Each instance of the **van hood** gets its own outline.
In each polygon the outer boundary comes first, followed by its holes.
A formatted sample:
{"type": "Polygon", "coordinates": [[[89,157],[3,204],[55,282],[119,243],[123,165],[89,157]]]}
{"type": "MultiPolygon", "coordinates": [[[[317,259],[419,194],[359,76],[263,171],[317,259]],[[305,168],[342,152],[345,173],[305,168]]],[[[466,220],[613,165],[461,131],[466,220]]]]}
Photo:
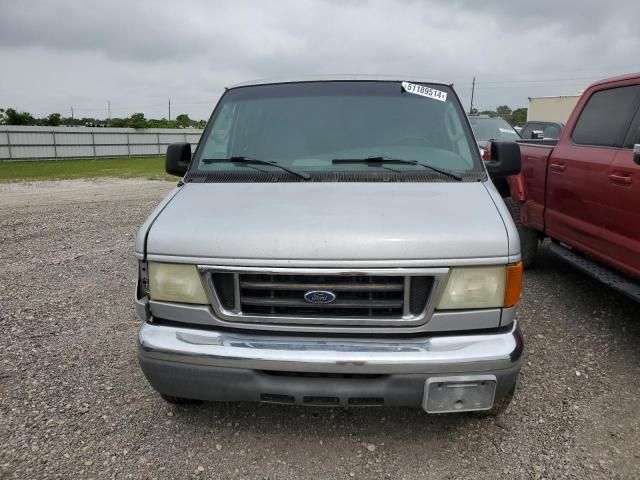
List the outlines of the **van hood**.
{"type": "MultiPolygon", "coordinates": [[[[443,266],[451,259],[505,257],[510,254],[507,228],[490,192],[494,188],[481,182],[436,183],[189,183],[179,189],[151,223],[146,242],[146,255],[192,257],[233,262],[249,259],[260,261],[328,261],[443,260],[443,266]]],[[[139,252],[144,244],[139,238],[139,252]]]]}

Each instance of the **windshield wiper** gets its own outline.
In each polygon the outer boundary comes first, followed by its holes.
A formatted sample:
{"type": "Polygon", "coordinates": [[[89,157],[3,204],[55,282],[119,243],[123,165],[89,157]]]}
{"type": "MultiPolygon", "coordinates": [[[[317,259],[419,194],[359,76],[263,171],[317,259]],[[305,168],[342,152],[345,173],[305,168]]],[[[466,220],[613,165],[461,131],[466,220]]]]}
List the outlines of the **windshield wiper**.
{"type": "Polygon", "coordinates": [[[409,164],[414,165],[418,165],[462,182],[463,176],[455,172],[443,169],[414,160],[401,159],[383,156],[371,156],[366,158],[338,159],[332,160],[332,164],[338,164],[361,163],[369,165],[380,165],[384,163],[409,164]]]}
{"type": "Polygon", "coordinates": [[[205,164],[228,162],[230,163],[249,164],[253,164],[270,165],[281,169],[287,172],[309,181],[311,177],[308,173],[295,170],[273,161],[262,160],[243,156],[233,156],[228,158],[216,158],[204,159],[201,161],[205,164]]]}

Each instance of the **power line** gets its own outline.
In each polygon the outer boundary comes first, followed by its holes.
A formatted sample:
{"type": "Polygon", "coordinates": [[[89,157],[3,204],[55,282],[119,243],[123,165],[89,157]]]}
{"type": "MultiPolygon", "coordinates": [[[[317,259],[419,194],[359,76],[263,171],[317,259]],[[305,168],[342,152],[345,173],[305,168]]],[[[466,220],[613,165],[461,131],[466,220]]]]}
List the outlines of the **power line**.
{"type": "Polygon", "coordinates": [[[199,105],[204,104],[211,105],[211,106],[215,105],[216,100],[211,100],[213,101],[204,101],[184,102],[172,102],[173,105],[199,105]]]}
{"type": "MultiPolygon", "coordinates": [[[[610,77],[617,75],[615,72],[622,72],[621,75],[628,71],[626,67],[624,68],[612,68],[606,71],[598,70],[563,70],[561,75],[591,75],[587,78],[596,78],[600,79],[610,77]]],[[[529,72],[524,72],[509,74],[509,79],[516,79],[519,77],[536,77],[539,73],[529,72]]],[[[504,74],[494,75],[489,74],[484,77],[490,80],[495,79],[500,79],[504,77],[504,74]]],[[[567,77],[558,77],[561,78],[569,78],[567,77]]]]}
{"type": "MultiPolygon", "coordinates": [[[[517,74],[513,77],[495,76],[489,80],[478,79],[474,76],[472,82],[455,82],[455,86],[459,88],[471,87],[472,103],[476,101],[479,91],[501,89],[512,89],[517,88],[526,89],[551,88],[555,87],[570,88],[571,82],[580,82],[593,81],[611,75],[611,72],[604,74],[597,74],[593,76],[556,77],[542,78],[531,78],[527,79],[519,78],[527,74],[517,74]]],[[[146,104],[113,106],[109,98],[106,107],[71,106],[71,117],[75,119],[75,112],[105,112],[110,119],[114,111],[134,111],[138,109],[155,109],[160,110],[167,105],[159,102],[146,104]]],[[[201,109],[197,106],[211,110],[215,105],[217,99],[199,99],[185,99],[184,101],[168,99],[168,114],[171,120],[171,107],[177,105],[201,109]]],[[[585,73],[588,71],[574,71],[569,73],[585,73]]]]}
{"type": "MultiPolygon", "coordinates": [[[[522,88],[527,87],[536,88],[554,86],[550,84],[556,82],[560,87],[562,82],[573,82],[598,79],[599,77],[548,78],[544,79],[522,80],[509,79],[485,81],[476,79],[474,76],[476,82],[454,82],[455,87],[470,87],[474,92],[474,99],[476,94],[475,90],[485,90],[503,88],[522,88]]],[[[140,109],[162,108],[163,103],[154,103],[131,105],[112,106],[110,100],[106,107],[79,106],[74,107],[74,112],[84,112],[89,111],[111,113],[115,111],[120,111],[140,109]]],[[[182,106],[208,106],[211,110],[215,106],[216,100],[204,100],[177,101],[169,98],[168,103],[164,104],[168,109],[169,118],[171,118],[171,108],[177,105],[182,106]]]]}
{"type": "MultiPolygon", "coordinates": [[[[477,83],[476,86],[476,90],[482,90],[482,91],[486,90],[507,89],[521,89],[524,87],[521,85],[492,85],[483,87],[477,83]]],[[[525,88],[530,89],[550,88],[550,85],[529,85],[525,88]]],[[[558,85],[553,88],[575,88],[569,85],[558,85]]],[[[583,85],[585,84],[576,84],[576,86],[583,85]]]]}
{"type": "Polygon", "coordinates": [[[566,78],[544,79],[520,80],[491,81],[483,82],[488,84],[509,83],[539,83],[556,82],[573,81],[577,81],[592,80],[597,79],[600,77],[595,77],[584,77],[566,78]]]}
{"type": "MultiPolygon", "coordinates": [[[[565,78],[543,79],[517,80],[510,79],[510,80],[482,81],[478,81],[475,83],[479,86],[484,85],[491,85],[514,84],[522,85],[536,83],[555,83],[581,81],[594,81],[600,79],[601,77],[592,76],[594,77],[583,77],[565,78]]],[[[470,86],[472,84],[468,82],[455,82],[456,85],[470,86]]]]}

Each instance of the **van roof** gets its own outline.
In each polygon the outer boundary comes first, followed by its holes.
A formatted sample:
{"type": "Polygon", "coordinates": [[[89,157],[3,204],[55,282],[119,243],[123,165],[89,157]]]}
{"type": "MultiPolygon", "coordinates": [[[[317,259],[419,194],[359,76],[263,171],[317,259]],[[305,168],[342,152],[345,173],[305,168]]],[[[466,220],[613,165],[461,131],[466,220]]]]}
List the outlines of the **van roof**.
{"type": "Polygon", "coordinates": [[[400,82],[405,81],[417,83],[426,83],[452,86],[453,84],[421,78],[411,75],[404,76],[400,75],[374,75],[352,74],[333,74],[329,75],[319,75],[292,77],[279,77],[253,80],[236,84],[226,87],[226,89],[230,89],[251,86],[275,84],[315,82],[344,81],[395,81],[400,82]]]}

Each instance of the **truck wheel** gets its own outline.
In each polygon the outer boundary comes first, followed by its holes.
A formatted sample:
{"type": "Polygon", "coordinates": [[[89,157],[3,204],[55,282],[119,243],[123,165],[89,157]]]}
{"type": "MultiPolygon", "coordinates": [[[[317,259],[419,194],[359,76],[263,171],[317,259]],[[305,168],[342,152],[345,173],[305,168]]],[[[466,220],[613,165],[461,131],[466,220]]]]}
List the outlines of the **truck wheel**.
{"type": "Polygon", "coordinates": [[[180,405],[192,405],[201,403],[201,400],[190,399],[186,398],[177,397],[161,394],[161,397],[167,402],[171,404],[180,405]]]}
{"type": "Polygon", "coordinates": [[[522,225],[520,209],[520,202],[511,198],[503,198],[504,201],[513,219],[519,234],[521,247],[521,257],[524,268],[528,268],[534,265],[538,246],[538,233],[534,230],[523,225],[522,225]]]}

